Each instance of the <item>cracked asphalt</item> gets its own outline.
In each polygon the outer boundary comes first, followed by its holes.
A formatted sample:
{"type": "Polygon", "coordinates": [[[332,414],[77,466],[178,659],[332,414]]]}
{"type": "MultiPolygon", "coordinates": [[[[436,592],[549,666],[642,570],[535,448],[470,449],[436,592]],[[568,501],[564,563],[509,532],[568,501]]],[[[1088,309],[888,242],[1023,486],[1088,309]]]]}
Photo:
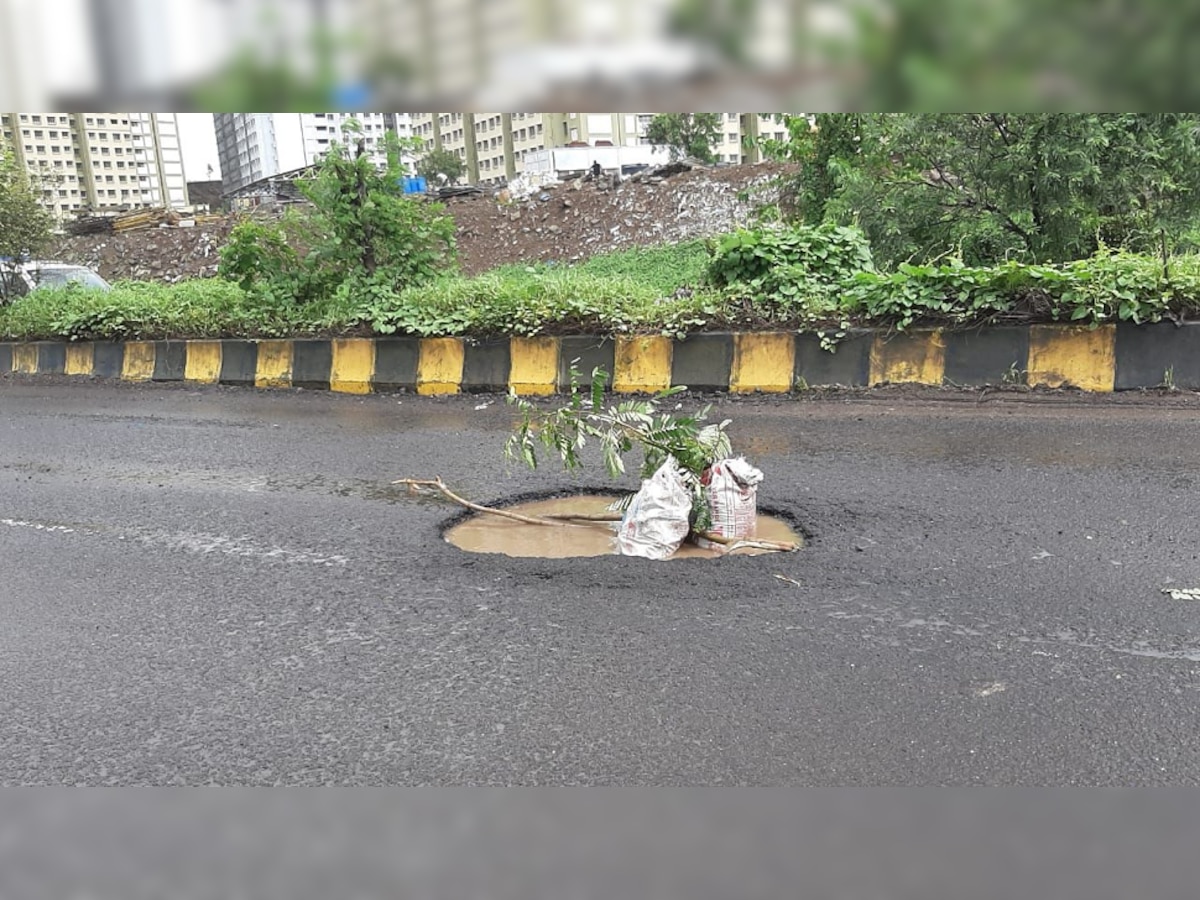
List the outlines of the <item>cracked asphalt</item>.
{"type": "Polygon", "coordinates": [[[1200,587],[1200,398],[1190,393],[1088,397],[1067,393],[874,390],[785,399],[716,397],[715,415],[732,419],[733,445],[766,472],[759,505],[794,516],[812,540],[800,554],[659,563],[625,558],[546,560],[463,554],[440,537],[456,508],[403,494],[391,480],[439,475],[463,495],[486,502],[533,492],[606,486],[599,466],[578,477],[506,466],[501,451],[514,414],[499,397],[428,398],[0,377],[0,784],[580,784],[673,785],[1192,784],[1200,782],[1200,747],[1191,737],[1200,706],[1200,603],[1171,599],[1162,589],[1200,587]]]}

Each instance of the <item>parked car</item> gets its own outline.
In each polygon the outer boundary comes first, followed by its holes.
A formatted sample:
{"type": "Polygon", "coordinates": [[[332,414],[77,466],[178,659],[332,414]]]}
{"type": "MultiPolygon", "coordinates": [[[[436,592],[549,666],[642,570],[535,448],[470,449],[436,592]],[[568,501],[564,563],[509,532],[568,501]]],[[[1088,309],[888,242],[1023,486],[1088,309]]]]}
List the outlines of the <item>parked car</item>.
{"type": "Polygon", "coordinates": [[[95,271],[85,266],[53,261],[28,261],[22,262],[0,261],[0,304],[8,303],[40,288],[66,286],[70,284],[78,284],[84,287],[109,291],[112,287],[95,271]]]}

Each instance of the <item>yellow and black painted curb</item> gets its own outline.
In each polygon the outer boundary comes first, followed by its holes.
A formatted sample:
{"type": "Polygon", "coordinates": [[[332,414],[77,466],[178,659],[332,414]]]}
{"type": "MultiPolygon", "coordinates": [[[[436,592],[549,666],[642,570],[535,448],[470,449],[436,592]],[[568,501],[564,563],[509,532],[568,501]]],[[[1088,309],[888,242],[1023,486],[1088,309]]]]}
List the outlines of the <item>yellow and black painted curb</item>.
{"type": "Polygon", "coordinates": [[[90,376],[125,380],[316,388],[351,393],[404,390],[430,395],[514,390],[526,396],[565,391],[572,363],[588,378],[596,365],[610,373],[613,390],[623,393],[652,392],[678,384],[705,391],[782,393],[809,386],[871,386],[890,383],[975,386],[1001,383],[1056,387],[1069,386],[1096,392],[1173,385],[1182,389],[1200,389],[1200,325],[1160,323],[1151,325],[1103,325],[1095,328],[1054,325],[1011,326],[957,331],[935,329],[894,333],[864,330],[850,333],[832,353],[822,348],[816,335],[791,333],[701,333],[678,339],[656,336],[514,337],[481,342],[457,338],[386,338],[0,343],[0,373],[90,376]]]}

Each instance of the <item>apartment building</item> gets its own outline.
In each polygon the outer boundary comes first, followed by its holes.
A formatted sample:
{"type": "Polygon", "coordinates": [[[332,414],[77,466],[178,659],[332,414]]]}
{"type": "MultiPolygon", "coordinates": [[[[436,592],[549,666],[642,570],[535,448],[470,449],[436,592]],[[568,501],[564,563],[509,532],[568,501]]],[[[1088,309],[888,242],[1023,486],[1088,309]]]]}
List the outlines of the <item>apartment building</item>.
{"type": "Polygon", "coordinates": [[[412,135],[424,140],[426,150],[441,149],[457,154],[464,161],[467,181],[474,183],[495,184],[514,178],[524,172],[524,162],[529,153],[574,144],[585,144],[593,146],[637,146],[644,132],[644,126],[637,114],[611,113],[506,113],[485,112],[472,114],[456,113],[412,113],[412,135]]]}
{"type": "MultiPolygon", "coordinates": [[[[343,143],[352,138],[344,129],[352,119],[359,124],[365,148],[377,166],[386,164],[385,134],[392,130],[402,139],[413,134],[410,113],[327,112],[323,113],[215,113],[214,121],[224,192],[226,196],[248,185],[266,178],[312,165],[321,159],[334,142],[343,143]]],[[[402,160],[411,165],[412,159],[402,160]]]]}
{"type": "Polygon", "coordinates": [[[776,122],[774,113],[722,113],[720,138],[713,148],[718,162],[741,163],[755,162],[761,160],[761,153],[757,146],[757,140],[770,138],[782,141],[787,138],[787,129],[782,123],[776,122]]]}
{"type": "MultiPolygon", "coordinates": [[[[464,162],[466,170],[465,181],[492,185],[513,178],[525,171],[525,161],[532,152],[572,146],[607,147],[635,147],[648,144],[647,132],[654,113],[489,113],[414,113],[411,117],[411,133],[424,141],[426,151],[437,148],[456,153],[464,162]]],[[[745,163],[757,161],[762,157],[756,143],[762,137],[786,138],[786,128],[770,113],[721,113],[721,133],[713,149],[719,163],[745,163]]]]}
{"type": "Polygon", "coordinates": [[[4,141],[24,167],[36,176],[44,205],[60,221],[87,212],[107,212],[154,206],[186,206],[188,199],[176,118],[173,113],[2,113],[0,119],[4,141]]]}

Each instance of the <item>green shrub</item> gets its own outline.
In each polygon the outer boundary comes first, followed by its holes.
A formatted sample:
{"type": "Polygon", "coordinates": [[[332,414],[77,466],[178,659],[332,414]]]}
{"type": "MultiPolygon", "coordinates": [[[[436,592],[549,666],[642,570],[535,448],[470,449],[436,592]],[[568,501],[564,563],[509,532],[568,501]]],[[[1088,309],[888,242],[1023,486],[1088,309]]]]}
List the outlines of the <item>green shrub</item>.
{"type": "Polygon", "coordinates": [[[825,224],[818,226],[796,226],[774,229],[742,229],[716,241],[707,268],[708,281],[718,287],[746,286],[758,291],[771,292],[792,279],[803,278],[822,284],[835,284],[859,271],[872,271],[874,267],[869,245],[859,229],[825,224]]]}
{"type": "Polygon", "coordinates": [[[219,276],[256,295],[286,318],[289,314],[281,308],[292,303],[324,302],[347,289],[362,290],[384,287],[396,291],[427,282],[456,268],[455,224],[441,205],[403,194],[395,135],[387,135],[389,164],[385,171],[378,171],[361,138],[353,137],[358,125],[350,124],[351,143],[334,142],[322,159],[315,178],[296,184],[311,205],[292,209],[276,224],[248,219],[236,225],[220,254],[219,276]]]}

